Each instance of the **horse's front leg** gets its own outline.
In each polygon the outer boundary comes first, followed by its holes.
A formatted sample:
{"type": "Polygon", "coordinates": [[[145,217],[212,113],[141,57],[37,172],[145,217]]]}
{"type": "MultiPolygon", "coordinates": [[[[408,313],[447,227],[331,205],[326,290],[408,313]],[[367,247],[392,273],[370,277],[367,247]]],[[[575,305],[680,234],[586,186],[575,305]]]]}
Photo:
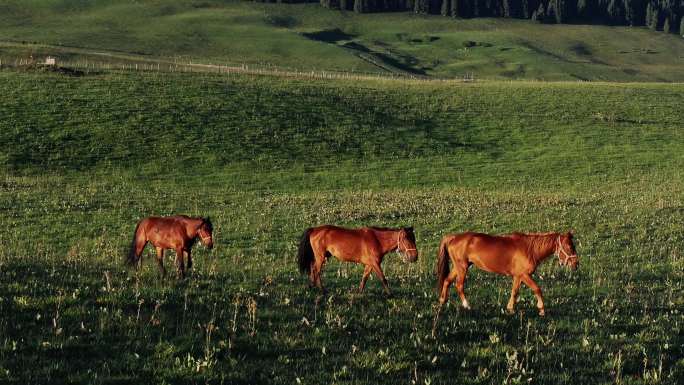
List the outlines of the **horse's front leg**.
{"type": "Polygon", "coordinates": [[[512,289],[510,298],[507,305],[507,311],[511,314],[515,313],[514,312],[514,308],[516,303],[520,285],[521,285],[521,278],[518,276],[514,276],[513,279],[512,289]]]}
{"type": "Polygon", "coordinates": [[[359,293],[363,292],[364,289],[368,278],[372,270],[371,266],[367,265],[366,265],[364,269],[364,271],[360,284],[359,289],[359,293]]]}
{"type": "Polygon", "coordinates": [[[526,274],[521,276],[522,281],[533,291],[537,299],[537,307],[539,311],[539,316],[544,316],[545,312],[543,298],[541,289],[531,277],[529,274],[526,274]]]}
{"type": "Polygon", "coordinates": [[[391,296],[391,292],[389,288],[388,283],[381,268],[379,262],[375,262],[371,264],[371,267],[373,271],[381,282],[385,292],[387,296],[391,296]]]}
{"type": "Polygon", "coordinates": [[[186,268],[188,271],[192,269],[193,264],[192,259],[191,250],[188,250],[183,253],[185,253],[186,263],[186,268]]]}
{"type": "Polygon", "coordinates": [[[184,254],[183,248],[181,247],[180,247],[176,249],[176,256],[177,278],[180,279],[184,279],[185,277],[185,271],[183,258],[184,254]]]}
{"type": "Polygon", "coordinates": [[[161,274],[165,279],[166,275],[166,270],[163,264],[164,250],[164,249],[160,247],[156,247],[156,255],[157,263],[161,274]]]}

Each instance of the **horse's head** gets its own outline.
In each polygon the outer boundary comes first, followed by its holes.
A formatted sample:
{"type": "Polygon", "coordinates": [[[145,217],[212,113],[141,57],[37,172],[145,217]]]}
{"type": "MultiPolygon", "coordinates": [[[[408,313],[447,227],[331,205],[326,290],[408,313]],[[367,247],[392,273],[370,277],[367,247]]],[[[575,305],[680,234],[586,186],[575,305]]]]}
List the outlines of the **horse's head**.
{"type": "Polygon", "coordinates": [[[198,229],[197,233],[201,240],[204,245],[209,249],[213,249],[213,225],[208,217],[201,220],[203,220],[198,229]]]}
{"type": "Polygon", "coordinates": [[[399,232],[397,242],[397,251],[402,257],[405,262],[414,262],[418,259],[418,254],[416,246],[416,242],[413,227],[402,228],[399,232]]]}
{"type": "Polygon", "coordinates": [[[559,258],[559,262],[561,266],[567,266],[574,270],[578,268],[579,264],[578,257],[575,248],[573,240],[573,232],[571,231],[567,233],[559,235],[557,239],[557,243],[555,252],[559,258]]]}

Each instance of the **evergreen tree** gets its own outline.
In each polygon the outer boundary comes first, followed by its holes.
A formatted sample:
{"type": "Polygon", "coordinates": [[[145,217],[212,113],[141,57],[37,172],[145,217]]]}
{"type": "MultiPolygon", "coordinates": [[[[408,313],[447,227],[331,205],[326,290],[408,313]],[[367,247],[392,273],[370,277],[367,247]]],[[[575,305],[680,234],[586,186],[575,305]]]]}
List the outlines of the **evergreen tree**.
{"type": "Polygon", "coordinates": [[[668,16],[666,16],[663,25],[663,32],[668,33],[670,33],[670,17],[668,16]]]}
{"type": "Polygon", "coordinates": [[[320,2],[321,6],[328,8],[354,11],[358,13],[412,10],[417,13],[432,14],[454,17],[495,17],[528,18],[540,22],[565,23],[575,21],[637,26],[644,25],[653,30],[661,29],[667,32],[684,34],[684,0],[254,0],[259,2],[286,3],[320,2]]]}
{"type": "Polygon", "coordinates": [[[660,10],[654,7],[653,7],[651,15],[651,19],[649,24],[649,28],[653,30],[657,30],[659,26],[660,16],[660,10]]]}
{"type": "Polygon", "coordinates": [[[450,0],[450,13],[452,17],[460,17],[462,16],[460,12],[459,7],[461,3],[464,0],[450,0]]]}
{"type": "Polygon", "coordinates": [[[498,13],[499,17],[516,17],[516,11],[519,7],[520,3],[520,0],[501,0],[501,4],[498,8],[498,13]]]}
{"type": "Polygon", "coordinates": [[[544,19],[541,21],[546,22],[555,22],[557,21],[556,10],[555,5],[556,7],[556,2],[552,0],[548,4],[546,11],[546,15],[544,19]]]}
{"type": "Polygon", "coordinates": [[[415,0],[414,11],[416,13],[420,13],[425,14],[429,13],[430,7],[430,0],[415,0]]]}
{"type": "Polygon", "coordinates": [[[612,24],[625,24],[625,20],[624,1],[622,0],[611,0],[608,4],[607,9],[606,9],[609,21],[612,24]]]}
{"type": "Polygon", "coordinates": [[[544,7],[543,3],[540,3],[539,6],[536,11],[534,11],[532,15],[531,20],[536,21],[541,23],[545,21],[546,17],[545,7],[544,7]]]}
{"type": "Polygon", "coordinates": [[[564,0],[551,0],[551,3],[553,3],[554,14],[555,18],[555,22],[559,24],[563,23],[567,20],[565,9],[566,1],[564,0]]]}
{"type": "Polygon", "coordinates": [[[531,17],[529,9],[529,1],[527,0],[522,0],[521,5],[522,17],[526,19],[527,19],[531,17]]]}
{"type": "Polygon", "coordinates": [[[645,24],[649,28],[653,30],[656,30],[658,26],[659,14],[659,12],[655,5],[651,2],[647,4],[645,24]]]}
{"type": "Polygon", "coordinates": [[[441,13],[442,16],[449,16],[451,13],[451,0],[442,0],[440,13],[441,13]]]}

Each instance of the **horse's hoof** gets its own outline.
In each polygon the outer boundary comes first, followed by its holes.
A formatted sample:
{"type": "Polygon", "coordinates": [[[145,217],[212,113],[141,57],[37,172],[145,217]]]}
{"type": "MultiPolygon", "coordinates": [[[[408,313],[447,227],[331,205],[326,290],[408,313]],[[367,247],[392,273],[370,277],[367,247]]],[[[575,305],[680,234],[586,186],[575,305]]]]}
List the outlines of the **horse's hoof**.
{"type": "Polygon", "coordinates": [[[539,316],[543,317],[545,316],[545,312],[542,308],[539,312],[539,316]]]}
{"type": "Polygon", "coordinates": [[[511,315],[515,314],[515,310],[512,308],[507,308],[506,310],[507,314],[511,315]]]}

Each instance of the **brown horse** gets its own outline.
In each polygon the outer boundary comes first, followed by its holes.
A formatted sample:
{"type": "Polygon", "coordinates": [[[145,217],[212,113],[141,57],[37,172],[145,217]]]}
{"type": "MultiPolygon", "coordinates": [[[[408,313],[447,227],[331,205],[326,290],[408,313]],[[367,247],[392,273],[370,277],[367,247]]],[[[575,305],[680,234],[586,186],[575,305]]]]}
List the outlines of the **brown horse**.
{"type": "Polygon", "coordinates": [[[473,264],[485,271],[506,275],[513,277],[512,291],[507,307],[509,314],[513,312],[521,282],[525,283],[534,293],[537,299],[537,307],[541,316],[545,314],[542,292],[531,276],[542,261],[554,253],[558,256],[560,265],[565,265],[575,270],[579,264],[574,245],[572,231],[564,234],[554,232],[544,233],[515,233],[499,236],[468,232],[467,233],[446,235],[442,240],[439,250],[437,269],[440,308],[447,300],[449,287],[456,279],[456,287],[463,307],[468,310],[470,306],[464,294],[464,286],[468,267],[473,264]],[[450,272],[449,261],[453,262],[454,267],[450,272]]]}
{"type": "Polygon", "coordinates": [[[372,270],[380,280],[387,295],[391,294],[381,266],[384,255],[392,251],[398,251],[402,256],[405,262],[416,262],[418,255],[415,242],[415,236],[412,227],[395,229],[388,228],[368,227],[357,229],[349,229],[328,225],[307,229],[301,238],[298,255],[299,268],[301,273],[308,273],[310,280],[310,286],[314,285],[323,290],[321,279],[321,271],[328,257],[332,255],[342,261],[360,263],[366,265],[359,287],[359,292],[363,291],[368,277],[372,270]]]}
{"type": "Polygon", "coordinates": [[[164,249],[170,249],[176,251],[177,278],[185,278],[184,255],[187,259],[187,268],[192,269],[192,262],[191,249],[198,237],[207,248],[212,249],[213,245],[213,240],[212,236],[213,228],[211,221],[207,218],[180,215],[167,217],[150,217],[142,219],[137,225],[130,250],[127,259],[128,264],[140,266],[142,252],[148,241],[155,247],[158,265],[162,275],[166,277],[166,271],[163,265],[164,249]]]}

